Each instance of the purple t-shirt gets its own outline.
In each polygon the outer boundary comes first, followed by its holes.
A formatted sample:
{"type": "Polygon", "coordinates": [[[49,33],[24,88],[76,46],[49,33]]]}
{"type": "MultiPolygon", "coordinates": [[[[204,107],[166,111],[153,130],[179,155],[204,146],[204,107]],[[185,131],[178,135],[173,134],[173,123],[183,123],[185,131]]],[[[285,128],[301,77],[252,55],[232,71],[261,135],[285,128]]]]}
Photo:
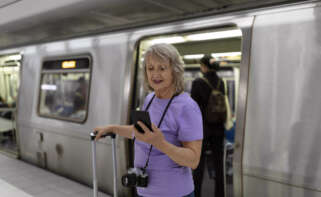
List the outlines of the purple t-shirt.
{"type": "MultiPolygon", "coordinates": [[[[147,168],[147,172],[149,176],[149,182],[148,187],[144,188],[138,187],[137,189],[139,196],[150,197],[181,197],[194,191],[194,186],[191,169],[177,164],[166,155],[153,147],[150,157],[149,164],[147,168]]],[[[201,140],[203,137],[203,125],[201,112],[196,102],[186,93],[182,93],[174,98],[164,118],[160,128],[168,142],[177,146],[182,147],[182,142],[201,140]]],[[[157,126],[166,107],[170,99],[160,99],[155,96],[154,100],[148,109],[152,123],[157,126]]],[[[147,160],[150,144],[135,140],[135,167],[143,168],[147,160]]],[[[144,110],[154,94],[153,92],[146,97],[143,110],[144,110]]]]}

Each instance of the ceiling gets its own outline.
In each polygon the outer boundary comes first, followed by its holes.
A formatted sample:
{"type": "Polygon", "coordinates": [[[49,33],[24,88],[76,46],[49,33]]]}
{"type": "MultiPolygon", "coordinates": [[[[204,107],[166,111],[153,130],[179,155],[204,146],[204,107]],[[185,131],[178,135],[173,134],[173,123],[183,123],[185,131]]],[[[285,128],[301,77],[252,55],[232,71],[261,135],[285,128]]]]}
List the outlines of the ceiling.
{"type": "Polygon", "coordinates": [[[86,35],[112,31],[128,28],[180,20],[184,18],[190,18],[241,10],[258,8],[262,7],[304,1],[302,0],[89,0],[40,0],[0,0],[0,49],[41,42],[45,42],[82,36],[86,35]]]}

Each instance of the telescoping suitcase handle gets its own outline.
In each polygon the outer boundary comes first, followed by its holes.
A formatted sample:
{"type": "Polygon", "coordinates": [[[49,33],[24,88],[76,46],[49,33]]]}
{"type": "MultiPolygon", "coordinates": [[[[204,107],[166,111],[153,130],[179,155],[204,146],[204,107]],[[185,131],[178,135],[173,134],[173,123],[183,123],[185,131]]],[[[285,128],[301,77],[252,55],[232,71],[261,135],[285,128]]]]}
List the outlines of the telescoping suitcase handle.
{"type": "MultiPolygon", "coordinates": [[[[96,173],[96,143],[95,139],[97,134],[97,131],[94,131],[90,133],[90,137],[92,146],[92,159],[93,177],[93,195],[94,197],[98,197],[98,185],[96,173]]],[[[114,193],[113,197],[117,197],[117,167],[116,152],[116,148],[115,139],[116,135],[113,133],[109,133],[101,136],[101,138],[103,138],[109,136],[112,138],[112,143],[113,161],[113,189],[114,193]]]]}

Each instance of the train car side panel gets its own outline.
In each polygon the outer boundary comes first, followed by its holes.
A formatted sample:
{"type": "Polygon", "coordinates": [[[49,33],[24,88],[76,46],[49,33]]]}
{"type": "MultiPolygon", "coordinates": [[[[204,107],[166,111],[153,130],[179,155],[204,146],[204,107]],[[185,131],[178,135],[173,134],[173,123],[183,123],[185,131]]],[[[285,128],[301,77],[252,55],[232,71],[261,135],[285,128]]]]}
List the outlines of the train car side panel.
{"type": "MultiPolygon", "coordinates": [[[[25,99],[20,101],[19,125],[21,150],[21,158],[63,175],[82,182],[86,184],[91,184],[91,165],[89,133],[95,127],[99,125],[114,124],[125,124],[124,120],[121,119],[124,109],[127,110],[127,105],[123,103],[124,92],[125,74],[127,58],[128,52],[133,53],[130,49],[126,34],[115,35],[95,37],[45,44],[28,48],[26,51],[23,64],[26,70],[23,74],[23,79],[28,78],[24,82],[21,88],[21,97],[25,99]],[[50,58],[69,56],[89,53],[92,57],[92,68],[88,114],[86,122],[82,124],[78,123],[43,117],[39,116],[37,111],[40,77],[40,72],[43,60],[50,58]],[[27,50],[31,48],[35,48],[34,54],[27,50]],[[36,73],[34,77],[30,77],[31,73],[36,73]],[[37,87],[31,90],[30,87],[37,87]]],[[[99,158],[98,163],[99,182],[106,191],[112,191],[112,182],[108,181],[112,174],[111,141],[108,139],[98,143],[97,152],[99,158]]],[[[117,139],[118,164],[119,174],[124,174],[128,163],[126,155],[127,155],[126,141],[122,138],[117,139]]],[[[128,190],[119,187],[121,195],[127,196],[128,190]]]]}
{"type": "MultiPolygon", "coordinates": [[[[321,118],[321,93],[319,89],[321,82],[320,52],[321,44],[321,7],[316,7],[257,16],[254,24],[251,57],[251,66],[249,79],[248,100],[246,123],[243,165],[244,169],[244,196],[257,196],[253,194],[268,196],[271,191],[274,196],[310,196],[310,190],[321,191],[321,159],[319,151],[321,147],[319,141],[321,137],[320,126],[321,118]],[[253,177],[259,178],[263,180],[253,184],[253,177]],[[307,189],[296,194],[297,188],[307,189]],[[259,188],[264,188],[264,195],[259,188]],[[265,185],[257,185],[260,183],[265,185]]],[[[321,196],[321,193],[314,192],[313,196],[321,196]]]]}

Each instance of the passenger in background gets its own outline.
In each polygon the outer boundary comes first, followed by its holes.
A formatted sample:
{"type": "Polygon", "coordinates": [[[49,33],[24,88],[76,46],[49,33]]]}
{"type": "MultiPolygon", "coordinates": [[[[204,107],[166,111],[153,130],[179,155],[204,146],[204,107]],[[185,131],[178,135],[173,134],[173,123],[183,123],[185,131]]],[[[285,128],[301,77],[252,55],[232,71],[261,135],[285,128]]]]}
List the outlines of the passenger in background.
{"type": "Polygon", "coordinates": [[[223,160],[223,153],[224,149],[223,145],[224,139],[224,121],[215,123],[209,123],[206,119],[206,114],[205,112],[208,105],[208,101],[213,88],[215,88],[224,94],[224,84],[222,80],[218,76],[216,72],[219,68],[219,64],[209,55],[205,55],[200,61],[200,68],[205,78],[198,78],[193,81],[192,86],[191,92],[191,96],[198,104],[202,112],[203,118],[204,136],[201,156],[200,163],[197,169],[193,173],[194,180],[195,186],[195,197],[201,197],[201,191],[204,171],[205,165],[205,153],[209,148],[212,152],[212,158],[209,159],[214,163],[215,175],[215,197],[224,197],[224,183],[223,160]]]}
{"type": "Polygon", "coordinates": [[[3,98],[0,96],[0,107],[4,108],[7,107],[8,107],[8,106],[3,98]]]}
{"type": "Polygon", "coordinates": [[[85,118],[86,113],[85,106],[86,102],[85,104],[85,98],[80,95],[77,93],[76,92],[75,97],[73,103],[73,113],[71,115],[72,118],[76,118],[81,119],[85,118]]]}
{"type": "Polygon", "coordinates": [[[55,107],[54,102],[55,101],[54,94],[49,92],[49,93],[46,94],[44,103],[48,110],[45,111],[49,111],[47,113],[53,114],[55,111],[56,113],[56,111],[55,107]]]}
{"type": "Polygon", "coordinates": [[[85,77],[80,77],[77,81],[78,88],[76,90],[73,96],[74,97],[73,102],[73,111],[71,115],[72,118],[85,118],[86,112],[85,108],[87,97],[87,83],[85,79],[85,77]]]}
{"type": "MultiPolygon", "coordinates": [[[[6,119],[11,120],[12,116],[12,112],[11,111],[7,111],[8,110],[4,111],[0,111],[0,117],[2,117],[6,119]]],[[[8,108],[10,107],[0,95],[0,108],[8,108]]]]}
{"type": "Polygon", "coordinates": [[[82,97],[82,98],[85,102],[87,99],[88,94],[87,91],[88,93],[87,87],[88,89],[88,85],[86,80],[85,77],[81,76],[83,77],[79,77],[79,79],[77,81],[78,88],[76,90],[76,94],[77,94],[82,97]]]}
{"type": "Polygon", "coordinates": [[[158,44],[150,47],[145,53],[143,61],[145,81],[149,88],[154,91],[145,98],[144,107],[144,111],[149,106],[148,110],[152,124],[152,131],[147,128],[142,122],[138,121],[138,125],[143,128],[145,133],[141,133],[132,125],[109,125],[105,127],[95,129],[98,133],[96,139],[99,139],[102,134],[111,132],[132,139],[135,135],[135,157],[134,166],[141,169],[148,163],[146,170],[149,177],[149,182],[147,187],[137,187],[138,195],[146,197],[194,197],[194,186],[191,168],[194,169],[198,166],[201,152],[203,133],[201,112],[196,102],[190,97],[188,93],[184,92],[183,63],[177,50],[172,45],[164,44],[158,44]],[[159,124],[164,113],[164,118],[159,128],[154,124],[159,124]],[[147,161],[149,157],[149,164],[147,161]]]}

